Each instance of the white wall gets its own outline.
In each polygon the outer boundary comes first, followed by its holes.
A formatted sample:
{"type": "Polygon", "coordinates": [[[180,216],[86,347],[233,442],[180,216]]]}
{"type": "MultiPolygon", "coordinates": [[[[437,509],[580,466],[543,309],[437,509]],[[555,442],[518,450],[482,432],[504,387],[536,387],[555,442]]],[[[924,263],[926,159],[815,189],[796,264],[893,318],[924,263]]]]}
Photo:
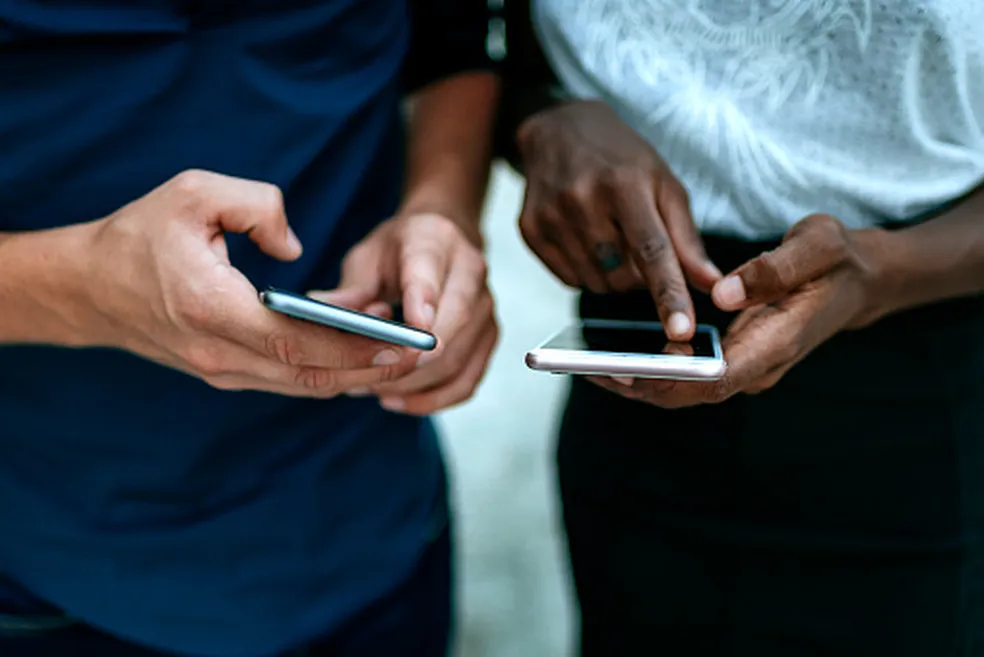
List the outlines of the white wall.
{"type": "Polygon", "coordinates": [[[555,429],[566,388],[565,379],[527,370],[522,359],[528,349],[573,319],[574,295],[551,276],[527,250],[518,233],[517,220],[522,199],[522,179],[502,167],[495,172],[485,219],[491,282],[497,300],[502,336],[497,353],[477,396],[467,404],[447,412],[439,418],[454,484],[457,519],[459,591],[458,657],[566,657],[570,654],[572,621],[566,556],[562,545],[554,469],[555,429]]]}

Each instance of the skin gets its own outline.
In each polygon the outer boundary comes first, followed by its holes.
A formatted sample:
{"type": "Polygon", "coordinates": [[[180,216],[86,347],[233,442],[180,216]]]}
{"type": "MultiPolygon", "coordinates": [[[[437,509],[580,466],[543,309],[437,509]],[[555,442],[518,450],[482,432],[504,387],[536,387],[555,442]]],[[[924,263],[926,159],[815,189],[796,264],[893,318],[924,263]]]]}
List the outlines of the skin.
{"type": "Polygon", "coordinates": [[[48,344],[75,347],[116,347],[187,373],[223,390],[259,390],[291,396],[323,398],[369,390],[407,400],[407,410],[425,412],[470,396],[482,373],[497,335],[482,255],[477,245],[478,217],[488,175],[488,145],[473,134],[491,133],[491,116],[448,116],[437,104],[476,91],[494,99],[498,86],[493,76],[475,75],[456,78],[422,92],[412,129],[413,143],[405,203],[399,214],[373,232],[346,257],[343,285],[320,296],[336,304],[378,314],[389,313],[388,302],[402,298],[408,322],[436,332],[442,343],[428,362],[419,362],[421,353],[285,317],[263,307],[253,286],[229,261],[224,233],[245,233],[268,255],[289,262],[301,256],[302,247],[287,222],[281,192],[272,185],[201,171],[186,171],[106,218],[61,228],[0,236],[0,344],[48,344]],[[466,126],[472,131],[471,140],[459,139],[466,126]],[[453,131],[439,124],[452,118],[453,131]],[[473,347],[477,357],[461,359],[473,347]]]}
{"type": "MultiPolygon", "coordinates": [[[[294,396],[331,397],[353,387],[397,378],[414,367],[416,354],[271,313],[259,304],[255,287],[229,262],[224,233],[246,233],[266,253],[285,262],[299,258],[302,247],[288,225],[281,194],[273,185],[201,171],[186,171],[108,217],[92,222],[52,230],[7,235],[0,239],[0,303],[11,310],[0,319],[0,342],[56,344],[79,347],[117,347],[195,376],[220,389],[259,390],[294,396]]],[[[335,295],[334,301],[358,308],[368,301],[349,293],[335,295]]]]}
{"type": "Polygon", "coordinates": [[[557,277],[572,287],[582,287],[598,293],[648,286],[667,332],[675,340],[690,340],[697,322],[687,284],[706,291],[721,278],[721,273],[709,259],[690,213],[688,194],[661,157],[608,107],[598,101],[578,101],[560,104],[530,116],[518,129],[517,143],[528,185],[519,226],[529,247],[557,277]]]}
{"type": "Polygon", "coordinates": [[[409,171],[405,201],[399,213],[356,246],[345,260],[340,290],[360,298],[371,297],[384,305],[401,301],[407,323],[433,332],[439,339],[438,348],[421,356],[417,368],[394,381],[385,381],[347,391],[352,395],[375,395],[388,410],[424,416],[469,400],[481,382],[498,340],[499,331],[482,248],[483,242],[479,224],[491,165],[491,137],[500,84],[493,75],[477,73],[456,76],[429,86],[416,95],[409,109],[409,171]]]}
{"type": "MultiPolygon", "coordinates": [[[[738,394],[755,394],[775,386],[787,372],[823,342],[842,331],[861,329],[892,313],[936,302],[984,294],[984,187],[933,220],[900,231],[878,229],[848,230],[837,218],[819,213],[802,219],[787,233],[781,247],[757,257],[708,285],[714,303],[723,310],[740,312],[722,340],[728,370],[721,381],[710,383],[591,377],[592,381],[612,392],[668,409],[721,402],[738,394]]],[[[601,202],[611,191],[611,167],[635,167],[637,179],[652,174],[651,160],[633,161],[624,154],[646,152],[642,138],[635,135],[636,147],[622,146],[622,159],[613,160],[608,140],[589,141],[579,137],[583,133],[616,133],[628,139],[609,113],[569,107],[564,116],[551,109],[533,118],[555,127],[540,127],[538,149],[551,156],[524,160],[531,180],[588,180],[582,185],[593,192],[579,200],[578,211],[554,216],[555,228],[576,234],[592,207],[606,207],[601,202]],[[570,126],[575,116],[578,122],[602,122],[602,126],[570,126]]],[[[641,236],[664,239],[656,250],[666,259],[674,257],[694,283],[693,267],[699,254],[687,229],[661,232],[651,228],[648,234],[623,230],[624,247],[636,254],[641,236]]],[[[665,323],[669,311],[693,307],[677,297],[685,294],[675,267],[664,264],[645,275],[665,323]],[[656,276],[667,276],[669,281],[661,284],[656,276]]],[[[523,216],[549,217],[545,209],[559,206],[528,197],[523,216]]],[[[542,257],[549,267],[563,269],[553,251],[542,257]]],[[[555,250],[570,263],[578,259],[554,243],[555,250]]],[[[622,173],[619,180],[633,179],[633,175],[622,173]]],[[[689,339],[678,331],[674,339],[689,339]]]]}

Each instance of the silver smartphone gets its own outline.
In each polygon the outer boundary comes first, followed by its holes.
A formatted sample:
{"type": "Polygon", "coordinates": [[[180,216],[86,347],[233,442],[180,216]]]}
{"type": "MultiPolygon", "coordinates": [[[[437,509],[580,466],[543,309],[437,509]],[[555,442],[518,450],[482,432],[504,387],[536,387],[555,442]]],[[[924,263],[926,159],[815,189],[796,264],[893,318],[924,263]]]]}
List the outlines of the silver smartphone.
{"type": "Polygon", "coordinates": [[[688,343],[676,343],[669,341],[660,323],[611,320],[586,320],[563,330],[526,354],[526,364],[531,369],[559,374],[604,375],[678,380],[709,381],[720,379],[725,374],[726,366],[717,329],[708,325],[698,325],[693,340],[688,343]]]}
{"type": "Polygon", "coordinates": [[[325,326],[393,344],[425,351],[432,351],[437,345],[437,338],[429,332],[397,322],[358,312],[350,309],[321,302],[305,296],[273,288],[260,292],[260,301],[270,309],[297,319],[313,322],[325,326]]]}

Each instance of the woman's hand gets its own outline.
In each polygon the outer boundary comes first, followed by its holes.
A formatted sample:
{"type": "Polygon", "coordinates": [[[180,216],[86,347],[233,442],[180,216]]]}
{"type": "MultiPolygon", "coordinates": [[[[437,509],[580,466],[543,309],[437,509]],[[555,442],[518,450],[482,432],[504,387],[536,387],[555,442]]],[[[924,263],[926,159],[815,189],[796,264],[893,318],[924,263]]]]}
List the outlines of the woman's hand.
{"type": "Polygon", "coordinates": [[[555,106],[532,116],[519,127],[517,141],[527,181],[526,195],[519,229],[530,248],[556,276],[572,287],[583,287],[597,293],[649,286],[662,321],[673,340],[690,340],[696,321],[687,282],[706,292],[722,275],[709,260],[691,216],[687,193],[669,168],[649,144],[606,105],[596,101],[576,101],[555,106]]]}
{"type": "Polygon", "coordinates": [[[787,234],[781,246],[748,262],[717,283],[712,290],[713,301],[720,309],[741,312],[729,328],[723,342],[724,355],[728,365],[725,376],[717,382],[692,382],[638,379],[632,380],[591,377],[592,381],[616,393],[666,408],[673,408],[721,402],[739,393],[754,394],[771,388],[794,366],[818,346],[842,330],[863,327],[876,319],[886,232],[876,229],[851,231],[829,215],[813,215],[799,222],[787,234]]]}

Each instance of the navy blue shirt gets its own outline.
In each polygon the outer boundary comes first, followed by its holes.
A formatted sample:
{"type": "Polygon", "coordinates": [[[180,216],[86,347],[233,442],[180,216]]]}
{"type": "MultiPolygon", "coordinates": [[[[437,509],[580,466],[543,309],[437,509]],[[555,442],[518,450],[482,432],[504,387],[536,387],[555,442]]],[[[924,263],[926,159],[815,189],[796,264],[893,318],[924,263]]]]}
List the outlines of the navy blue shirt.
{"type": "MultiPolygon", "coordinates": [[[[302,400],[258,393],[217,391],[197,380],[119,351],[10,346],[0,349],[0,576],[38,600],[127,639],[175,652],[230,657],[268,655],[330,631],[400,584],[445,521],[443,469],[433,430],[427,421],[386,413],[371,399],[302,400]]],[[[276,183],[284,190],[288,215],[306,250],[299,263],[283,264],[261,254],[245,239],[230,238],[231,260],[257,285],[299,290],[334,287],[345,251],[397,208],[402,180],[404,137],[399,106],[408,86],[461,70],[484,67],[485,3],[481,0],[428,0],[411,7],[403,0],[0,0],[0,231],[37,230],[105,216],[179,172],[192,167],[276,183]]]]}

